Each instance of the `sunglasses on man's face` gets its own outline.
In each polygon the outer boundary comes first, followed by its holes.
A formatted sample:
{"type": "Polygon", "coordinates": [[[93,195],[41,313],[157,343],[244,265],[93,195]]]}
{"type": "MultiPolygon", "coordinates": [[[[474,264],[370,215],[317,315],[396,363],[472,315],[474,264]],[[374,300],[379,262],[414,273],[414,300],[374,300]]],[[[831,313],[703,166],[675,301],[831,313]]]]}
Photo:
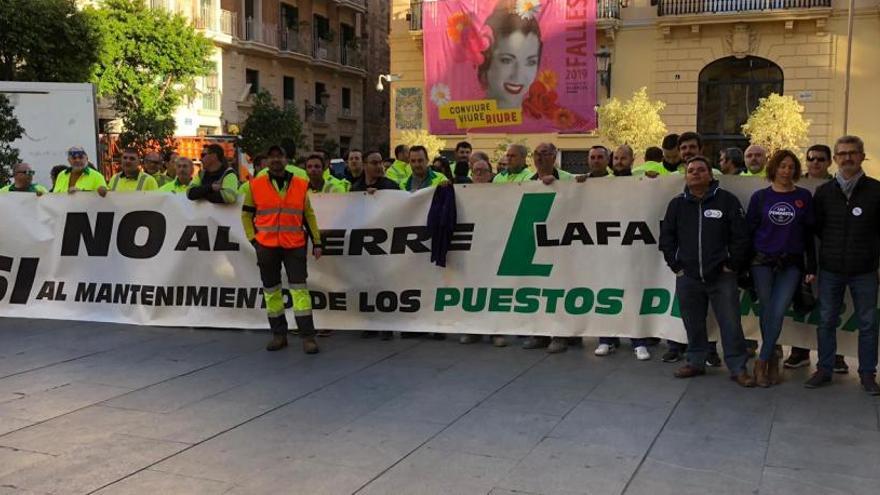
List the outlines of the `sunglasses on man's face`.
{"type": "Polygon", "coordinates": [[[69,157],[74,158],[81,158],[85,157],[85,153],[79,152],[71,152],[73,153],[69,153],[69,157]]]}
{"type": "Polygon", "coordinates": [[[813,157],[807,157],[807,161],[826,161],[825,157],[811,156],[813,157]]]}

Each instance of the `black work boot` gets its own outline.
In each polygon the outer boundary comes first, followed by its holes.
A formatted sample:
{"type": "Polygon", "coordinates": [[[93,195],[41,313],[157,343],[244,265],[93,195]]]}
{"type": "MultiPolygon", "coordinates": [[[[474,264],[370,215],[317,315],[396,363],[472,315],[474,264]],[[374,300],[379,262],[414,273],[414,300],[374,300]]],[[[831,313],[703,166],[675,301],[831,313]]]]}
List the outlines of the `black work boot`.
{"type": "Polygon", "coordinates": [[[288,346],[287,338],[285,334],[274,333],[273,338],[266,347],[266,351],[277,351],[282,349],[288,346]]]}
{"type": "Polygon", "coordinates": [[[307,337],[302,339],[302,344],[303,352],[307,354],[316,354],[320,351],[316,339],[313,337],[307,337]]]}
{"type": "Polygon", "coordinates": [[[872,396],[876,396],[880,395],[880,387],[876,382],[874,373],[860,373],[860,382],[862,387],[865,392],[872,396]]]}
{"type": "Polygon", "coordinates": [[[319,352],[319,348],[315,338],[316,334],[312,315],[304,315],[302,316],[295,316],[295,320],[302,340],[302,344],[303,352],[307,354],[315,354],[319,352]]]}

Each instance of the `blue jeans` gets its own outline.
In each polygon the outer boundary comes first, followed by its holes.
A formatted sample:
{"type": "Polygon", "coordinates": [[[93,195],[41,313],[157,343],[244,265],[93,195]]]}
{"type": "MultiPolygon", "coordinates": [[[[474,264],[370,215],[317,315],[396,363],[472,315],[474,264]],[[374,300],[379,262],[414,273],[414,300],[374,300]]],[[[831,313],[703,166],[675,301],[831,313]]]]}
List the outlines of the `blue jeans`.
{"type": "MultiPolygon", "coordinates": [[[[621,342],[619,337],[599,337],[599,344],[605,344],[612,345],[616,347],[620,347],[621,342]]],[[[647,338],[631,338],[631,344],[633,348],[647,345],[647,338]]]]}
{"type": "Polygon", "coordinates": [[[762,344],[759,359],[769,361],[774,354],[776,344],[781,334],[785,313],[789,306],[802,278],[802,270],[798,267],[793,265],[780,269],[775,269],[770,266],[752,266],[751,271],[759,301],[760,326],[762,338],[762,344]]]}
{"type": "Polygon", "coordinates": [[[850,276],[832,273],[821,269],[818,282],[819,289],[820,323],[817,329],[819,361],[817,367],[821,372],[832,373],[835,358],[837,329],[840,324],[840,317],[845,291],[848,286],[852,298],[859,331],[858,343],[859,373],[876,373],[878,358],[878,321],[877,316],[878,276],[877,272],[850,276]]]}
{"type": "Polygon", "coordinates": [[[706,358],[710,350],[707,332],[708,307],[710,302],[719,326],[724,354],[724,361],[731,375],[735,376],[745,371],[747,358],[744,335],[742,330],[739,306],[740,302],[736,274],[723,272],[714,280],[706,282],[687,276],[676,277],[676,294],[679,300],[681,315],[688,338],[687,360],[690,366],[701,369],[705,368],[706,358]]]}

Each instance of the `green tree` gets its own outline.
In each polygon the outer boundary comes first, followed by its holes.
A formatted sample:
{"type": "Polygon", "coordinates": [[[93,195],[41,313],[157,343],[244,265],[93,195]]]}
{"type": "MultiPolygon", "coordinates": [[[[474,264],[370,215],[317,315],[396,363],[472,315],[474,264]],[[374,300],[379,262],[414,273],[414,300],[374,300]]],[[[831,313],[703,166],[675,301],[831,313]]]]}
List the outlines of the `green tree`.
{"type": "Polygon", "coordinates": [[[302,132],[302,123],[295,105],[287,105],[281,107],[274,103],[270,94],[265,91],[260,91],[255,96],[252,111],[245,121],[241,129],[241,138],[240,145],[245,152],[252,156],[266,151],[270,146],[278,144],[285,145],[292,145],[299,149],[304,146],[304,138],[302,132]]]}
{"type": "Polygon", "coordinates": [[[333,138],[326,138],[322,144],[322,149],[326,155],[329,159],[338,158],[337,154],[340,146],[338,142],[333,138]]]}
{"type": "Polygon", "coordinates": [[[143,0],[103,0],[99,7],[86,9],[97,18],[103,41],[103,48],[94,79],[99,96],[111,98],[127,132],[121,137],[124,144],[143,148],[168,141],[174,133],[173,112],[187,98],[195,95],[195,84],[198,77],[207,75],[215,69],[211,58],[214,48],[212,42],[196,31],[184,16],[161,9],[149,9],[143,0]]]}
{"type": "Polygon", "coordinates": [[[77,11],[74,0],[1,0],[0,5],[0,80],[58,82],[87,82],[93,74],[101,46],[101,40],[92,12],[77,11]]]}
{"type": "Polygon", "coordinates": [[[24,131],[13,112],[13,106],[6,95],[0,93],[0,185],[8,183],[12,174],[12,168],[19,160],[19,150],[11,146],[12,142],[18,139],[23,135],[24,131]]]}

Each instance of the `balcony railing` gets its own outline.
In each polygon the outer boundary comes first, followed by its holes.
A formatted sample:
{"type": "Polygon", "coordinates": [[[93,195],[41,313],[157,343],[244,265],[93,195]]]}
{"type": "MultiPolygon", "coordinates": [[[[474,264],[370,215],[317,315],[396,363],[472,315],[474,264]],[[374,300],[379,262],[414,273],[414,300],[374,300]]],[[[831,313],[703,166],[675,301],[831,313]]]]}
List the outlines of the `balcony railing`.
{"type": "Polygon", "coordinates": [[[238,37],[240,32],[237,13],[225,10],[220,10],[220,31],[225,34],[234,37],[238,37]]]}
{"type": "Polygon", "coordinates": [[[313,40],[313,51],[312,55],[315,59],[335,62],[335,51],[333,48],[333,43],[319,37],[315,37],[313,40]]]}
{"type": "Polygon", "coordinates": [[[420,31],[423,29],[422,18],[422,8],[423,0],[410,0],[409,25],[409,31],[420,31]]]}
{"type": "Polygon", "coordinates": [[[209,8],[200,8],[193,19],[193,24],[196,29],[215,31],[217,27],[216,21],[216,17],[213,10],[209,8]]]}
{"type": "Polygon", "coordinates": [[[341,51],[341,64],[346,66],[360,68],[365,68],[363,53],[357,48],[349,46],[343,45],[341,51]]]}
{"type": "MultiPolygon", "coordinates": [[[[620,19],[620,0],[599,0],[597,4],[597,18],[602,19],[620,19]]],[[[423,28],[423,21],[422,12],[423,0],[410,0],[410,8],[408,16],[409,28],[410,31],[421,31],[423,28]]],[[[688,0],[679,0],[683,2],[688,0]]]]}
{"type": "Polygon", "coordinates": [[[597,3],[597,19],[620,19],[620,0],[599,0],[597,3]]]}
{"type": "Polygon", "coordinates": [[[275,24],[259,22],[253,18],[247,18],[245,21],[245,40],[260,43],[274,47],[278,47],[278,30],[275,24]]]}
{"type": "Polygon", "coordinates": [[[338,5],[343,6],[348,6],[361,9],[366,9],[366,0],[335,0],[338,5]]]}
{"type": "Polygon", "coordinates": [[[819,8],[831,8],[831,0],[658,0],[658,16],[693,15],[717,13],[752,12],[759,11],[819,8]]]}
{"type": "Polygon", "coordinates": [[[320,105],[315,105],[313,109],[312,118],[313,122],[325,123],[327,114],[327,107],[320,105]]]}
{"type": "Polygon", "coordinates": [[[219,104],[220,97],[219,93],[216,89],[214,90],[209,90],[201,94],[202,108],[203,110],[214,111],[218,111],[220,108],[220,102],[219,104]]]}
{"type": "Polygon", "coordinates": [[[281,51],[293,52],[297,53],[306,54],[308,53],[307,47],[308,45],[303,39],[299,30],[287,28],[288,29],[282,28],[279,33],[279,42],[278,46],[281,51]]]}

